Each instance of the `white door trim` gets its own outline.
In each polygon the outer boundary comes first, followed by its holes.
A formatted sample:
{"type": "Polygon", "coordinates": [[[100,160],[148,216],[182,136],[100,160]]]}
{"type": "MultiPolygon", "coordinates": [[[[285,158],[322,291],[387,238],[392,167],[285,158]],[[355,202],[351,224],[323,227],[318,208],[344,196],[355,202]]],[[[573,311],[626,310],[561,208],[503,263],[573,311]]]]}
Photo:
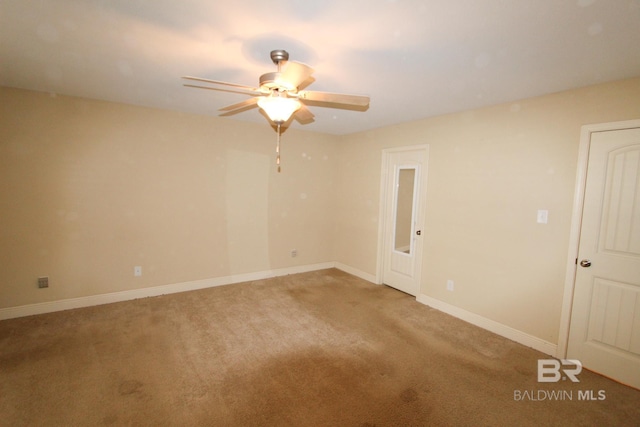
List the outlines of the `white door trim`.
{"type": "Polygon", "coordinates": [[[576,178],[568,253],[561,313],[557,352],[556,357],[566,359],[570,327],[570,323],[577,266],[576,262],[578,255],[579,242],[586,184],[587,167],[589,156],[590,141],[592,133],[598,132],[620,130],[640,127],[640,119],[624,121],[585,125],[581,127],[581,131],[576,178]]]}
{"type": "MultiPolygon", "coordinates": [[[[384,255],[385,245],[384,243],[386,226],[389,220],[386,216],[386,211],[387,189],[389,176],[387,175],[390,159],[390,154],[407,151],[425,150],[429,153],[429,144],[416,145],[390,148],[386,148],[382,150],[380,189],[379,210],[377,253],[377,260],[375,280],[375,284],[383,284],[384,255]]],[[[424,202],[423,197],[427,188],[420,187],[422,204],[424,202]]],[[[417,260],[419,269],[423,260],[417,260]]],[[[420,173],[427,173],[426,169],[420,173]]],[[[419,222],[425,219],[420,217],[419,222]]],[[[426,182],[425,176],[422,182],[426,182]]]]}

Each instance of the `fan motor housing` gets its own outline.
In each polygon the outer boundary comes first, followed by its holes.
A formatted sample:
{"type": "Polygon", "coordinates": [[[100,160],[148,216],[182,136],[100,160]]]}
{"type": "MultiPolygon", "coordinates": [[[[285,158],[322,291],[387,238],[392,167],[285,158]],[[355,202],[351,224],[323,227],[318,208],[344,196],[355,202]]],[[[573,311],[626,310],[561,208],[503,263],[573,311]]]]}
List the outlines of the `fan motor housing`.
{"type": "Polygon", "coordinates": [[[281,79],[282,73],[280,72],[269,72],[271,73],[266,73],[260,76],[259,82],[261,87],[269,89],[277,89],[281,91],[295,91],[296,87],[285,81],[281,79]]]}

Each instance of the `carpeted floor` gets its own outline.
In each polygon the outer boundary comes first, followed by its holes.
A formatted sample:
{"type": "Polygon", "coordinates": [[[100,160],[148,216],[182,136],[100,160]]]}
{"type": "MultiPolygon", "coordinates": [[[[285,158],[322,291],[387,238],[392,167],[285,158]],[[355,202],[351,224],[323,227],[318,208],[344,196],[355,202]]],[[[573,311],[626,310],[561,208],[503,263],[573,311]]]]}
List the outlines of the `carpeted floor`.
{"type": "Polygon", "coordinates": [[[417,303],[414,298],[385,286],[377,286],[337,270],[332,269],[172,295],[4,321],[0,322],[0,426],[97,426],[101,425],[200,426],[525,426],[557,425],[640,426],[640,392],[587,371],[579,375],[580,382],[537,383],[537,360],[549,357],[417,303]],[[586,396],[606,397],[602,400],[584,400],[586,396]]]}

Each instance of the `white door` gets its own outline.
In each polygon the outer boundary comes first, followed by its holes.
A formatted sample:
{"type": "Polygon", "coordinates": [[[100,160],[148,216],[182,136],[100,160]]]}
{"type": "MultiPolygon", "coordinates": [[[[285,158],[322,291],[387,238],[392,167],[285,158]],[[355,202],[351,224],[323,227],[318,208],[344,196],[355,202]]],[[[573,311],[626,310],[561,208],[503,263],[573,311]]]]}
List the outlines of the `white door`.
{"type": "Polygon", "coordinates": [[[589,155],[573,302],[567,353],[567,358],[580,360],[584,367],[640,389],[640,128],[591,133],[589,155]]]}
{"type": "Polygon", "coordinates": [[[422,256],[422,228],[425,207],[424,206],[428,153],[427,146],[399,149],[383,150],[383,204],[383,271],[382,282],[399,290],[415,296],[419,293],[422,256]]]}

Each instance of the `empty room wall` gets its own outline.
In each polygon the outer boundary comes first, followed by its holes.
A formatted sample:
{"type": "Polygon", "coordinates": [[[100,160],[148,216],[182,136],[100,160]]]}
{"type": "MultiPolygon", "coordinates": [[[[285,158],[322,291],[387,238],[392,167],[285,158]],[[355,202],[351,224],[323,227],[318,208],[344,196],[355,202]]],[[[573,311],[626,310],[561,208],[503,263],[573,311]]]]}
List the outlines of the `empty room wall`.
{"type": "Polygon", "coordinates": [[[326,207],[333,204],[335,183],[334,136],[289,130],[282,137],[282,174],[275,170],[275,132],[266,124],[250,124],[229,120],[0,87],[0,308],[80,297],[333,261],[332,242],[334,220],[326,207]],[[37,276],[49,276],[50,288],[37,289],[37,276]],[[142,266],[142,277],[134,277],[134,266],[142,266]],[[291,249],[297,249],[298,257],[290,258],[291,249]]]}
{"type": "Polygon", "coordinates": [[[336,260],[372,277],[376,276],[378,240],[381,152],[384,148],[423,144],[430,145],[426,221],[423,227],[424,253],[420,293],[552,343],[557,343],[568,249],[581,125],[640,118],[640,77],[476,110],[442,116],[342,137],[339,150],[340,163],[336,239],[336,260]],[[537,209],[549,210],[549,222],[545,225],[536,223],[537,209]],[[446,279],[454,280],[454,292],[446,290],[446,279]]]}
{"type": "Polygon", "coordinates": [[[374,279],[377,266],[381,149],[429,143],[430,152],[421,293],[552,343],[557,343],[581,125],[640,118],[640,77],[461,113],[452,114],[341,137],[291,130],[283,136],[283,173],[276,174],[274,158],[275,132],[265,125],[5,88],[0,89],[0,309],[9,307],[334,261],[374,279]],[[549,209],[549,224],[536,224],[536,210],[549,209]],[[37,276],[50,276],[51,287],[42,291],[36,287],[37,276]],[[444,290],[447,278],[455,281],[454,293],[444,290]],[[133,277],[135,265],[142,266],[143,276],[133,277]],[[292,249],[299,250],[296,258],[289,257],[292,249]]]}

